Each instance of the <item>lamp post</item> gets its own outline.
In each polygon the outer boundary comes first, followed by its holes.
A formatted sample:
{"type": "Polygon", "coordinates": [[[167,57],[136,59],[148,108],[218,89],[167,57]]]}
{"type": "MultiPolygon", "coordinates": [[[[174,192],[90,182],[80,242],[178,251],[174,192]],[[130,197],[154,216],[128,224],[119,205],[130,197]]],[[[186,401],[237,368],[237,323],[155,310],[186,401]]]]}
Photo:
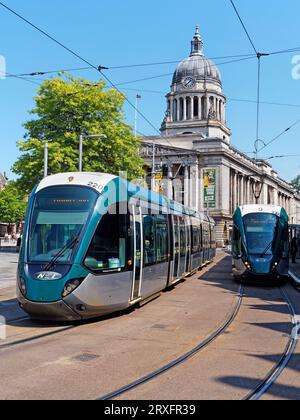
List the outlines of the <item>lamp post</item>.
{"type": "Polygon", "coordinates": [[[48,175],[48,149],[49,149],[48,145],[48,141],[46,141],[44,145],[44,177],[45,179],[48,175]]]}
{"type": "Polygon", "coordinates": [[[94,135],[88,135],[84,136],[83,134],[80,135],[79,146],[79,172],[82,172],[83,170],[83,143],[84,139],[94,139],[107,138],[107,136],[102,134],[94,135]]]}

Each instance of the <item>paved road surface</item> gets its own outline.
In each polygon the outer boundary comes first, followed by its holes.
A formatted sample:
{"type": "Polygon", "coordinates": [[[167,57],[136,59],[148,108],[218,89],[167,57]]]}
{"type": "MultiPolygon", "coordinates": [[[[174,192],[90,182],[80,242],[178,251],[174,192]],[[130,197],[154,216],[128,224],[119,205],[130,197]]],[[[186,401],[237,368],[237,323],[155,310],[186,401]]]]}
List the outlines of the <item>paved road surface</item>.
{"type": "Polygon", "coordinates": [[[14,287],[16,283],[16,275],[18,259],[18,254],[6,253],[0,253],[0,290],[6,288],[10,287],[14,287]]]}

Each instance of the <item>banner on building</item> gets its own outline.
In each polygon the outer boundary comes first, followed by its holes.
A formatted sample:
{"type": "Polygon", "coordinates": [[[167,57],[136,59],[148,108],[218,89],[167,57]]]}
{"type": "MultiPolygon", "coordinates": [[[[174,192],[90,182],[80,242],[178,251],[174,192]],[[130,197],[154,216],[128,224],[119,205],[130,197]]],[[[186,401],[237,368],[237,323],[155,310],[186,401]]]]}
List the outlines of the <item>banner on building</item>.
{"type": "Polygon", "coordinates": [[[217,170],[215,169],[207,169],[203,170],[204,192],[204,205],[205,209],[215,209],[217,206],[217,191],[216,187],[217,175],[217,170]]]}

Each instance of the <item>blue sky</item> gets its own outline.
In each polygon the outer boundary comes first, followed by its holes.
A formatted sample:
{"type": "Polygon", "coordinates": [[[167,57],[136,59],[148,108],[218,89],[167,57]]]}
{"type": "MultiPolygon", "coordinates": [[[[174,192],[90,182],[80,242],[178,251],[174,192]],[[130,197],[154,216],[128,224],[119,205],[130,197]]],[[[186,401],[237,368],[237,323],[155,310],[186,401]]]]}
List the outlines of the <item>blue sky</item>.
{"type": "MultiPolygon", "coordinates": [[[[109,67],[152,62],[179,61],[189,55],[191,38],[198,23],[204,43],[205,53],[209,58],[253,53],[252,48],[228,0],[216,0],[212,3],[202,0],[185,2],[174,0],[143,2],[139,0],[84,0],[46,1],[30,0],[6,0],[6,4],[20,13],[93,63],[109,67]]],[[[85,67],[83,63],[0,7],[0,55],[5,56],[8,73],[15,74],[70,68],[85,67]]],[[[271,105],[262,105],[260,136],[266,143],[300,118],[300,81],[292,78],[292,57],[300,53],[300,47],[298,52],[263,58],[261,101],[299,105],[299,107],[271,105]]],[[[259,51],[267,52],[283,50],[300,46],[299,18],[300,10],[300,0],[287,0],[284,4],[279,0],[254,0],[250,1],[234,0],[259,51]]],[[[231,99],[256,100],[257,73],[256,60],[221,66],[224,93],[228,97],[227,120],[233,134],[231,143],[243,151],[251,153],[256,135],[256,103],[238,102],[231,99]]],[[[0,81],[0,171],[5,171],[13,178],[10,168],[20,154],[15,143],[24,136],[23,124],[28,118],[28,111],[33,108],[33,98],[38,86],[22,80],[8,78],[0,81]]],[[[168,76],[124,86],[126,94],[133,102],[137,93],[142,95],[141,110],[158,129],[163,119],[166,106],[164,95],[168,92],[172,76],[168,76]]],[[[150,67],[108,70],[107,75],[116,83],[173,73],[176,64],[167,64],[150,67]]],[[[286,154],[300,154],[300,124],[263,152],[263,157],[286,154]]],[[[299,156],[271,161],[282,178],[290,180],[300,172],[299,156]]],[[[73,72],[95,81],[100,75],[94,70],[73,72]]],[[[139,118],[138,130],[149,135],[156,132],[139,118]]],[[[134,110],[126,105],[126,120],[133,125],[134,119],[134,110]]],[[[218,63],[228,60],[214,60],[218,63]]]]}

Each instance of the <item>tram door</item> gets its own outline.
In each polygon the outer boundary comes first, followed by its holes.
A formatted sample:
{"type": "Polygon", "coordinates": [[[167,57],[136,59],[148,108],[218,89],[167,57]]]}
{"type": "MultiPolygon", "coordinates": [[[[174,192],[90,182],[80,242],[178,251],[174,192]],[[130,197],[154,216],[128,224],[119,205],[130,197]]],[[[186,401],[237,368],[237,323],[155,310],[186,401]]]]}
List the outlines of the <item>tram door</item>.
{"type": "Polygon", "coordinates": [[[133,241],[134,254],[133,271],[133,283],[131,301],[135,301],[141,297],[141,292],[143,273],[143,222],[142,209],[135,206],[133,206],[132,216],[134,236],[133,241]]]}
{"type": "Polygon", "coordinates": [[[190,218],[188,217],[186,217],[186,238],[187,242],[186,251],[186,266],[185,273],[189,273],[190,271],[191,253],[191,227],[190,218]]]}
{"type": "Polygon", "coordinates": [[[174,264],[173,281],[174,281],[178,280],[180,276],[179,272],[180,254],[180,234],[179,221],[179,217],[175,216],[173,216],[174,224],[173,223],[174,229],[174,242],[173,240],[174,246],[174,264]]]}
{"type": "Polygon", "coordinates": [[[186,268],[187,250],[187,233],[186,229],[185,218],[184,217],[180,217],[180,264],[179,275],[180,277],[184,274],[186,273],[186,268]]]}

